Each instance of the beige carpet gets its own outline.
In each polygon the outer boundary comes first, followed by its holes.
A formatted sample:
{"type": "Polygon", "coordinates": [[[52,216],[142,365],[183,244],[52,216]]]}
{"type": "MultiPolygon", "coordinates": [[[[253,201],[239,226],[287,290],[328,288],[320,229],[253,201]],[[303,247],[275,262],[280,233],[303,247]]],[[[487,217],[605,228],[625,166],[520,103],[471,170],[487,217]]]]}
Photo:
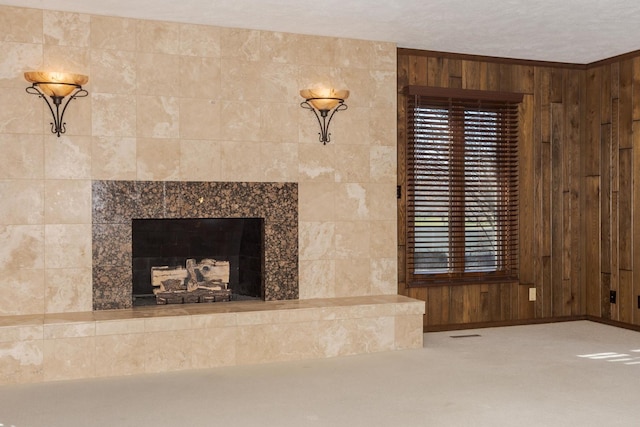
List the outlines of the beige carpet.
{"type": "Polygon", "coordinates": [[[206,426],[606,426],[640,426],[637,404],[640,398],[640,333],[585,321],[577,322],[484,329],[425,334],[424,349],[332,359],[107,379],[0,387],[0,427],[81,426],[123,427],[206,426]]]}

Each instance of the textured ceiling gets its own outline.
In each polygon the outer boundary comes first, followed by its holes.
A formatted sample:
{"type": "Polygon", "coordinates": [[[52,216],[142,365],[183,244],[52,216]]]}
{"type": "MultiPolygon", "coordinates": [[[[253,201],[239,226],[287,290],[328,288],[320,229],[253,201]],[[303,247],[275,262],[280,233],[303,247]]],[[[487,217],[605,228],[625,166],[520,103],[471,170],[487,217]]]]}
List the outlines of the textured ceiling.
{"type": "Polygon", "coordinates": [[[585,64],[640,49],[640,1],[635,0],[312,0],[55,0],[0,0],[0,4],[125,17],[201,24],[393,42],[400,47],[511,58],[585,64]]]}

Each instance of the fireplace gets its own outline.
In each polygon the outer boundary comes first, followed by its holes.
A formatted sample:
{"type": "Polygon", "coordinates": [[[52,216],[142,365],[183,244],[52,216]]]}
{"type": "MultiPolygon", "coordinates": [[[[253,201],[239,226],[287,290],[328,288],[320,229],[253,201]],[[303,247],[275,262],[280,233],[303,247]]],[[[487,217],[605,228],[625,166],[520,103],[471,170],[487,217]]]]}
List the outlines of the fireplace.
{"type": "Polygon", "coordinates": [[[262,222],[262,265],[260,298],[266,300],[298,299],[298,244],[297,183],[244,183],[198,182],[122,181],[94,181],[92,185],[93,255],[93,300],[94,310],[129,308],[133,306],[134,294],[134,277],[133,222],[141,220],[186,220],[260,218],[262,222]]]}
{"type": "Polygon", "coordinates": [[[132,219],[133,306],[140,305],[197,302],[212,302],[232,300],[263,299],[263,244],[264,218],[182,218],[178,219],[132,219]],[[192,290],[188,285],[189,281],[194,283],[192,290]]]}

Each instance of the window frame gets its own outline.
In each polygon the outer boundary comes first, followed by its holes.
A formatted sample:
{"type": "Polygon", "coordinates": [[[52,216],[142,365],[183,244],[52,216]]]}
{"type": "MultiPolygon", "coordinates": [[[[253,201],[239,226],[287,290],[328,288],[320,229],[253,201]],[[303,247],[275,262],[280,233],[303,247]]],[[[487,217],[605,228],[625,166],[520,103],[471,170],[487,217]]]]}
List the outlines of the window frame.
{"type": "MultiPolygon", "coordinates": [[[[474,105],[480,110],[483,104],[492,106],[503,105],[516,110],[516,127],[521,122],[519,108],[524,94],[514,93],[427,87],[423,86],[408,86],[404,89],[405,99],[406,129],[404,145],[404,167],[400,169],[399,182],[402,195],[399,222],[404,234],[400,240],[404,242],[404,253],[400,253],[400,260],[404,263],[405,275],[405,287],[415,287],[435,285],[517,281],[519,273],[519,253],[518,222],[519,207],[517,201],[518,181],[514,187],[505,188],[499,187],[499,198],[509,198],[508,213],[500,215],[500,222],[496,227],[496,238],[501,245],[497,253],[506,254],[506,259],[497,259],[496,264],[500,267],[491,271],[463,271],[466,255],[464,198],[465,192],[464,185],[448,198],[449,211],[455,213],[457,220],[453,225],[449,222],[448,230],[455,231],[448,233],[458,240],[448,246],[457,250],[457,254],[443,273],[416,273],[414,258],[415,249],[411,234],[415,224],[413,213],[411,182],[411,166],[410,144],[413,144],[413,106],[438,108],[447,105],[465,106],[462,116],[456,115],[447,110],[447,117],[454,116],[461,120],[452,152],[459,162],[464,160],[466,143],[464,130],[465,112],[472,109],[474,105]]],[[[520,129],[515,129],[515,140],[509,139],[508,143],[514,143],[516,156],[515,165],[516,181],[519,174],[517,156],[520,129]]],[[[514,175],[513,165],[509,165],[508,175],[514,175]]],[[[498,139],[500,144],[507,141],[502,134],[498,139]]],[[[464,171],[457,175],[458,181],[465,175],[464,171]]],[[[497,174],[504,173],[502,168],[497,174]]]]}

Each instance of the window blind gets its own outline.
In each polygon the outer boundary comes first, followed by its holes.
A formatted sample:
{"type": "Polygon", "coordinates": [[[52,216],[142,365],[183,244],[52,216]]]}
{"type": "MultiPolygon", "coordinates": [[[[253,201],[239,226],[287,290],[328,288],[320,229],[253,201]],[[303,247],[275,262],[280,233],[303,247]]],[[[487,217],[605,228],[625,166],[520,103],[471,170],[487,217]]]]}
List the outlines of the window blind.
{"type": "Polygon", "coordinates": [[[410,286],[444,281],[497,280],[514,280],[518,273],[518,119],[518,97],[499,96],[495,93],[458,91],[458,96],[447,96],[442,89],[431,91],[409,90],[407,107],[406,194],[407,272],[410,286]]]}

